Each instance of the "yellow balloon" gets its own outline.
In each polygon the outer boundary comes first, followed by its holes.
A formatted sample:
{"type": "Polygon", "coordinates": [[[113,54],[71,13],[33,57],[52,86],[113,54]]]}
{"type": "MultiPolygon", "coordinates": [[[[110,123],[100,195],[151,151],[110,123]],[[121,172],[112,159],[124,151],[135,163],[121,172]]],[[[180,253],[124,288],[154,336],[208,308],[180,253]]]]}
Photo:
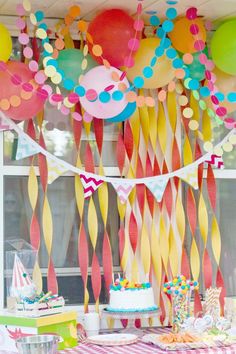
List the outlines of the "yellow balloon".
{"type": "Polygon", "coordinates": [[[12,50],[12,40],[10,34],[8,30],[4,25],[0,23],[0,61],[2,61],[7,62],[10,57],[12,50]]]}
{"type": "MultiPolygon", "coordinates": [[[[229,92],[236,92],[236,76],[233,76],[223,72],[217,68],[215,68],[213,72],[216,76],[216,80],[215,84],[217,88],[217,91],[223,93],[226,97],[229,92]]],[[[224,101],[220,103],[220,107],[221,106],[226,108],[228,113],[231,113],[236,111],[236,103],[232,103],[225,99],[224,101]]],[[[212,106],[212,103],[210,99],[208,99],[208,103],[212,106]]]]}
{"type": "Polygon", "coordinates": [[[175,70],[172,66],[172,61],[164,55],[162,57],[158,58],[156,64],[152,68],[153,74],[150,78],[145,78],[143,71],[146,67],[150,67],[150,63],[153,57],[155,57],[155,50],[160,44],[160,39],[156,38],[148,38],[140,40],[140,46],[134,57],[135,65],[127,70],[127,75],[128,79],[132,82],[136,76],[142,76],[144,79],[144,84],[143,88],[153,89],[162,87],[166,85],[174,78],[175,74],[175,70]]]}

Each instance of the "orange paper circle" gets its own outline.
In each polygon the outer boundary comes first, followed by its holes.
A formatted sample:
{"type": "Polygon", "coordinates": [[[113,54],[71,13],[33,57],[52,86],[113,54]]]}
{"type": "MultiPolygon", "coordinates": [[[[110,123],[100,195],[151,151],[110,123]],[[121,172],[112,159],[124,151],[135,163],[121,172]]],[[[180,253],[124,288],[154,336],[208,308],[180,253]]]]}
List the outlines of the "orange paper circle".
{"type": "Polygon", "coordinates": [[[21,101],[20,97],[16,95],[12,95],[9,100],[10,101],[10,105],[13,107],[17,107],[20,106],[21,102],[21,101]]]}
{"type": "Polygon", "coordinates": [[[0,106],[2,110],[7,111],[10,107],[10,103],[8,99],[2,99],[0,102],[0,106]]]}
{"type": "Polygon", "coordinates": [[[127,102],[132,103],[136,101],[137,94],[136,93],[136,92],[131,91],[127,93],[125,97],[127,101],[127,102]]]}

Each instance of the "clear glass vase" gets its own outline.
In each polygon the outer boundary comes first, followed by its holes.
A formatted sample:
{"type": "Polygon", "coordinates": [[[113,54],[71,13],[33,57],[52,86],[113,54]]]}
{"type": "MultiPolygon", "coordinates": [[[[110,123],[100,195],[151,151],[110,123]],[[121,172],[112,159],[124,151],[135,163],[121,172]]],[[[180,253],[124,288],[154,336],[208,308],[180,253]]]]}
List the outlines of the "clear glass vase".
{"type": "Polygon", "coordinates": [[[179,332],[184,321],[189,317],[190,317],[190,309],[191,289],[184,294],[173,294],[172,297],[172,324],[173,332],[177,333],[178,332],[179,332]]]}

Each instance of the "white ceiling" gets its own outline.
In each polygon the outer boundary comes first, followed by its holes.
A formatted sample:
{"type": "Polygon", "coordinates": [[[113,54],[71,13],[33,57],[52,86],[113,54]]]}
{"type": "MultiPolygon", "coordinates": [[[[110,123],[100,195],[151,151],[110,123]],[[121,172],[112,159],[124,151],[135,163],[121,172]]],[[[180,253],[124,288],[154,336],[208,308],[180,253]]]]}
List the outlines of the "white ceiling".
{"type": "MultiPolygon", "coordinates": [[[[70,6],[76,4],[80,6],[82,17],[89,22],[100,10],[111,8],[121,8],[128,11],[130,14],[134,14],[138,1],[136,0],[57,0],[31,0],[32,5],[34,10],[38,9],[43,10],[48,18],[63,18],[70,6]]],[[[236,16],[236,0],[178,0],[178,4],[177,7],[179,14],[183,14],[189,6],[194,6],[199,9],[198,14],[204,16],[205,18],[220,21],[224,20],[226,18],[236,16]]],[[[164,17],[166,6],[166,0],[143,0],[142,3],[144,11],[144,17],[148,17],[145,11],[157,11],[159,16],[164,17]]],[[[20,2],[20,0],[0,0],[0,15],[14,16],[16,12],[15,13],[16,4],[20,2]]]]}

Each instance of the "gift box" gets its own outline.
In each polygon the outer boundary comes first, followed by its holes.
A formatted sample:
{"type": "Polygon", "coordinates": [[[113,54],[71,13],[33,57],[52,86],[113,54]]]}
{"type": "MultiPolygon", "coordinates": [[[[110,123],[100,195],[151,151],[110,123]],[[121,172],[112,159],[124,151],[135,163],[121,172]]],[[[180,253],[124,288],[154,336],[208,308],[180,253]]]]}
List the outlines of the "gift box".
{"type": "Polygon", "coordinates": [[[18,353],[15,343],[16,339],[30,335],[45,334],[52,334],[60,336],[60,341],[58,345],[59,350],[67,348],[71,348],[77,345],[77,316],[76,312],[65,312],[58,314],[35,318],[31,318],[18,315],[7,312],[2,312],[0,315],[0,346],[1,350],[5,350],[18,353]]]}

